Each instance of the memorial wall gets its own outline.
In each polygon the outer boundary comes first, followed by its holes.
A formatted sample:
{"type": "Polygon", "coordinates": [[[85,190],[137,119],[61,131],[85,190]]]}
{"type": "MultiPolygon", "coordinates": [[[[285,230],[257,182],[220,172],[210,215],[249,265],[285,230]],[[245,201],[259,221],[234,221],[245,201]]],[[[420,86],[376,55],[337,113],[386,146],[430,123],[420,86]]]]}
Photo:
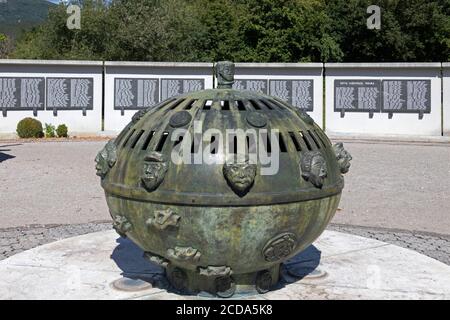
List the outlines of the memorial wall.
{"type": "Polygon", "coordinates": [[[33,117],[42,122],[43,126],[47,123],[55,125],[66,124],[71,134],[97,134],[101,129],[102,105],[102,82],[103,62],[87,61],[51,61],[29,60],[0,60],[0,134],[10,134],[16,131],[17,123],[25,117],[33,117]]]}
{"type": "Polygon", "coordinates": [[[316,122],[320,126],[323,128],[323,63],[236,63],[235,68],[235,82],[233,88],[260,92],[266,94],[277,97],[308,113],[316,122]]]}
{"type": "Polygon", "coordinates": [[[149,108],[164,100],[180,94],[207,89],[213,88],[213,63],[184,63],[111,62],[105,62],[105,107],[104,128],[105,132],[113,134],[122,130],[130,121],[133,115],[139,110],[149,108]]]}
{"type": "Polygon", "coordinates": [[[444,63],[442,64],[443,68],[443,132],[444,136],[450,136],[450,63],[444,63]]]}
{"type": "MultiPolygon", "coordinates": [[[[450,136],[450,63],[327,63],[324,68],[322,63],[236,63],[234,88],[255,91],[277,97],[310,114],[315,121],[330,134],[439,136],[443,133],[450,136]],[[324,72],[326,100],[323,104],[323,87],[324,72]],[[444,77],[441,83],[441,70],[444,77]]],[[[121,131],[137,111],[151,107],[168,98],[181,94],[213,87],[213,63],[102,62],[83,61],[0,60],[0,134],[15,134],[18,121],[26,117],[35,117],[43,123],[50,123],[54,125],[65,124],[69,127],[69,134],[98,134],[102,129],[102,119],[104,126],[104,134],[113,135],[121,131]]]]}
{"type": "Polygon", "coordinates": [[[437,136],[441,135],[441,81],[440,77],[441,63],[325,63],[326,77],[325,85],[326,97],[326,131],[331,134],[391,135],[420,135],[437,136]]]}

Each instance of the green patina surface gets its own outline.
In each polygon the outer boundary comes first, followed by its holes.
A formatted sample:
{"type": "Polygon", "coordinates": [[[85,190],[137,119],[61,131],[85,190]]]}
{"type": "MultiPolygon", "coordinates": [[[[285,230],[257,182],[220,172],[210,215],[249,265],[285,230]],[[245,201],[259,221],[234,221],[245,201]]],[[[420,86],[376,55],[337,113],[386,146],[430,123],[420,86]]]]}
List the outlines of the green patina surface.
{"type": "MultiPolygon", "coordinates": [[[[166,268],[168,278],[176,288],[197,291],[206,290],[222,296],[232,295],[236,287],[255,286],[260,293],[266,291],[278,281],[280,263],[302,251],[322,233],[336,211],[344,183],[342,174],[348,171],[351,156],[339,145],[333,147],[327,137],[308,115],[275,98],[257,93],[230,89],[233,79],[231,75],[221,75],[221,89],[200,91],[176,97],[150,109],[138,112],[113,143],[116,148],[111,148],[111,142],[97,157],[97,167],[116,229],[122,235],[129,237],[145,251],[148,259],[166,268]],[[271,175],[263,175],[261,162],[254,164],[245,162],[234,165],[219,163],[206,164],[174,163],[171,159],[171,154],[178,144],[170,139],[176,130],[183,128],[188,132],[177,146],[185,148],[193,158],[194,121],[202,121],[201,134],[212,128],[225,137],[228,129],[257,129],[278,130],[282,138],[271,142],[272,149],[280,147],[278,172],[271,175]]],[[[230,154],[219,148],[215,154],[205,153],[206,157],[217,157],[227,159],[230,154]]],[[[203,137],[208,145],[212,137],[203,137]]],[[[222,68],[226,72],[232,69],[222,68]]]]}

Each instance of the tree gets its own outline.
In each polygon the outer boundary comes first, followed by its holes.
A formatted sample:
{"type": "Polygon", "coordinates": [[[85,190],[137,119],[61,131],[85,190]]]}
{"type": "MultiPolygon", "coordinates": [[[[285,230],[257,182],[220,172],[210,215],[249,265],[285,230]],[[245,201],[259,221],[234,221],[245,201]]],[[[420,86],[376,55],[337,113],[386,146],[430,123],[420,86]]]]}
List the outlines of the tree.
{"type": "Polygon", "coordinates": [[[81,0],[76,2],[81,8],[81,29],[69,30],[66,25],[68,16],[65,5],[61,4],[50,10],[46,23],[32,30],[19,39],[14,56],[22,58],[112,60],[142,60],[159,61],[195,59],[191,56],[187,55],[192,38],[188,34],[197,22],[190,18],[195,15],[190,13],[188,2],[181,0],[121,0],[109,1],[81,0]]]}
{"type": "Polygon", "coordinates": [[[344,61],[445,61],[450,59],[450,0],[381,0],[376,2],[381,8],[381,30],[368,30],[366,23],[368,16],[366,10],[373,0],[148,0],[77,0],[81,8],[81,30],[69,30],[66,26],[67,16],[65,4],[61,4],[52,9],[46,22],[25,34],[18,42],[12,56],[20,58],[159,61],[216,61],[226,59],[245,62],[290,62],[309,61],[313,62],[344,61]]]}
{"type": "Polygon", "coordinates": [[[192,40],[191,50],[193,58],[202,61],[217,61],[224,60],[243,61],[241,49],[247,45],[242,40],[240,36],[241,21],[246,17],[246,8],[240,1],[230,0],[215,0],[217,1],[206,0],[192,1],[191,10],[194,14],[194,20],[199,22],[192,29],[190,33],[192,40]]]}
{"type": "Polygon", "coordinates": [[[80,30],[67,28],[67,21],[68,15],[66,11],[66,6],[62,3],[49,10],[49,15],[46,22],[24,34],[18,41],[14,56],[19,58],[40,59],[90,59],[94,60],[103,58],[106,47],[105,37],[107,34],[109,24],[108,11],[105,3],[101,1],[88,0],[78,2],[82,7],[82,25],[80,30]]]}
{"type": "Polygon", "coordinates": [[[194,27],[200,24],[193,18],[195,15],[189,1],[177,0],[122,0],[120,1],[113,1],[109,11],[110,27],[105,55],[107,59],[118,60],[176,61],[183,61],[196,58],[189,54],[193,44],[191,34],[194,27]]]}
{"type": "Polygon", "coordinates": [[[444,61],[449,59],[450,51],[450,1],[444,0],[427,1],[423,0],[382,0],[377,3],[381,9],[381,30],[369,30],[366,25],[367,16],[366,8],[374,2],[370,0],[332,0],[327,2],[327,14],[334,22],[334,31],[332,36],[339,44],[344,56],[343,61],[444,61]]]}
{"type": "Polygon", "coordinates": [[[325,12],[325,1],[313,0],[286,0],[282,1],[260,0],[250,0],[245,2],[248,14],[242,25],[242,42],[246,44],[242,59],[249,61],[265,61],[269,62],[278,61],[288,62],[309,61],[327,61],[331,59],[339,59],[342,54],[339,48],[339,44],[330,36],[332,22],[325,12]]]}
{"type": "Polygon", "coordinates": [[[0,59],[3,59],[8,58],[9,55],[12,50],[12,43],[10,39],[5,34],[1,33],[0,34],[0,59]]]}

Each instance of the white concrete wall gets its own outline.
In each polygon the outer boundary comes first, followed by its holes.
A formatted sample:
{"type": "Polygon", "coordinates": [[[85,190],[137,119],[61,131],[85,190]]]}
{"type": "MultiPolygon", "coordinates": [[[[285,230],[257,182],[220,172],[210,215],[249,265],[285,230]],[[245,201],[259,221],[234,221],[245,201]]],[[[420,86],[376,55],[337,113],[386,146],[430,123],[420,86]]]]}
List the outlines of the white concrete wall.
{"type": "MultiPolygon", "coordinates": [[[[242,85],[255,86],[247,89],[256,90],[261,87],[270,95],[274,89],[287,94],[288,99],[292,100],[300,96],[311,100],[302,106],[314,109],[308,112],[321,127],[325,125],[327,133],[333,134],[434,136],[450,135],[450,63],[346,63],[342,64],[332,63],[325,64],[325,70],[322,63],[236,63],[235,79],[242,85]],[[388,113],[383,110],[383,83],[394,80],[403,81],[416,81],[424,94],[413,99],[421,100],[430,109],[423,112],[401,113],[395,111],[388,113]],[[353,87],[360,82],[364,86],[372,84],[379,86],[378,107],[373,113],[348,110],[342,112],[335,110],[335,82],[340,85],[339,92],[348,92],[346,86],[353,87]],[[325,114],[323,108],[323,79],[325,71],[326,99],[325,114]],[[441,66],[443,71],[443,111],[441,104],[441,66]],[[244,80],[258,80],[252,83],[244,80]]],[[[137,86],[137,79],[155,79],[153,83],[158,86],[154,96],[138,94],[142,106],[153,98],[156,102],[163,100],[165,79],[193,79],[193,83],[201,81],[205,89],[213,88],[213,63],[166,63],[144,62],[105,62],[105,90],[103,94],[102,83],[103,62],[89,61],[0,60],[0,93],[12,83],[5,79],[36,78],[43,80],[39,93],[44,95],[37,111],[23,109],[21,100],[4,104],[5,99],[0,97],[0,135],[10,135],[15,133],[18,121],[26,117],[35,117],[43,123],[50,123],[56,126],[65,123],[69,128],[69,134],[96,134],[101,131],[102,115],[102,101],[104,95],[104,134],[114,134],[120,132],[138,109],[138,98],[134,98],[137,105],[126,108],[115,107],[116,79],[132,79],[132,83],[137,86]],[[92,110],[86,110],[84,116],[82,110],[53,109],[48,98],[48,83],[51,78],[75,79],[80,78],[92,79],[92,88],[89,93],[92,97],[92,110]],[[11,109],[11,104],[17,107],[11,109]]],[[[401,99],[405,98],[409,90],[406,83],[397,82],[403,87],[401,99]]],[[[364,103],[370,99],[370,90],[362,89],[361,96],[369,97],[364,103]]],[[[398,87],[394,85],[390,97],[394,96],[398,87]]],[[[20,100],[20,95],[18,90],[14,100],[20,100]]],[[[14,84],[20,86],[20,80],[14,80],[14,84]]],[[[400,101],[405,110],[406,101],[400,101]]],[[[349,103],[341,99],[342,106],[349,103]]],[[[344,93],[341,97],[348,98],[348,94],[344,93]]],[[[70,82],[66,82],[65,86],[70,86],[70,82]]]]}
{"type": "MultiPolygon", "coordinates": [[[[103,62],[91,61],[51,61],[29,60],[0,60],[0,86],[2,83],[2,79],[11,78],[43,78],[43,92],[40,91],[41,100],[40,107],[45,110],[38,110],[35,116],[33,110],[20,110],[23,106],[19,95],[15,105],[17,110],[9,109],[5,103],[0,103],[0,134],[6,136],[15,134],[18,122],[26,117],[32,117],[37,119],[42,122],[44,127],[46,122],[57,126],[61,124],[67,124],[69,131],[69,135],[88,134],[96,134],[101,131],[102,103],[102,80],[103,62]],[[92,99],[85,104],[90,106],[85,112],[85,116],[81,109],[76,110],[62,109],[56,110],[56,116],[53,108],[50,107],[51,103],[48,98],[47,89],[47,83],[50,78],[61,78],[68,79],[65,85],[64,93],[68,94],[70,91],[70,79],[79,78],[88,79],[93,84],[88,95],[92,95],[92,99]],[[92,110],[88,109],[92,106],[92,110]],[[44,97],[41,96],[44,92],[44,97]]],[[[69,99],[67,103],[71,104],[69,95],[69,99]]],[[[21,81],[16,83],[20,85],[21,81]]]]}
{"type": "MultiPolygon", "coordinates": [[[[441,136],[441,92],[440,63],[326,63],[325,67],[326,85],[326,118],[325,122],[326,132],[332,134],[384,135],[441,136]],[[426,94],[418,99],[426,100],[424,103],[430,106],[430,113],[424,113],[421,120],[418,113],[402,113],[392,112],[392,119],[387,112],[375,111],[371,119],[368,112],[355,112],[345,111],[343,118],[341,112],[335,110],[335,81],[349,80],[352,85],[366,81],[375,81],[410,80],[428,80],[431,88],[429,96],[430,102],[426,94]]],[[[383,90],[379,91],[381,108],[383,108],[383,90]]],[[[380,82],[380,90],[383,86],[383,82],[380,82]]],[[[392,98],[396,94],[392,94],[387,96],[392,98]]],[[[346,84],[336,83],[343,86],[346,84]]],[[[407,85],[405,85],[405,93],[407,85]]],[[[402,103],[406,106],[406,102],[402,103]]]]}
{"type": "MultiPolygon", "coordinates": [[[[314,119],[317,124],[323,128],[323,63],[235,63],[235,81],[244,80],[255,80],[264,81],[266,90],[264,93],[271,95],[275,95],[271,82],[283,85],[292,82],[306,84],[309,88],[303,88],[300,94],[303,101],[309,99],[306,103],[311,110],[304,110],[314,119]]],[[[301,97],[289,87],[285,89],[289,97],[288,102],[292,102],[293,99],[301,97]]],[[[244,88],[243,89],[253,90],[256,88],[244,88]]]]}
{"type": "Polygon", "coordinates": [[[443,132],[444,136],[450,136],[450,63],[444,63],[442,64],[443,70],[443,132]]]}
{"type": "Polygon", "coordinates": [[[213,63],[180,63],[148,62],[105,62],[105,102],[104,125],[105,133],[110,134],[118,133],[130,122],[132,117],[139,108],[124,108],[123,112],[120,108],[115,108],[115,87],[116,79],[155,79],[159,86],[157,99],[161,102],[164,94],[162,86],[164,79],[199,79],[204,81],[204,89],[213,89],[213,63]]]}

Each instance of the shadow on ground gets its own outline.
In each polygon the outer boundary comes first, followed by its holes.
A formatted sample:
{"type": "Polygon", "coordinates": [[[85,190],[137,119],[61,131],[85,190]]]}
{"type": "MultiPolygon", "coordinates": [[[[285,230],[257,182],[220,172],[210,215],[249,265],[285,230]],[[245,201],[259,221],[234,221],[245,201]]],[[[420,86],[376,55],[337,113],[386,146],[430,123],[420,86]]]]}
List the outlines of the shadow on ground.
{"type": "MultiPolygon", "coordinates": [[[[187,292],[181,292],[172,287],[169,283],[165,275],[165,269],[147,260],[143,257],[144,251],[141,249],[129,239],[120,237],[116,240],[117,245],[110,257],[122,271],[121,275],[126,278],[144,281],[151,283],[153,287],[165,290],[169,292],[188,296],[197,295],[187,292]]],[[[315,246],[311,245],[303,251],[285,262],[282,266],[280,272],[280,282],[271,290],[279,290],[291,283],[299,281],[305,277],[310,276],[317,276],[320,272],[318,269],[321,257],[321,252],[315,246]]],[[[232,298],[237,298],[256,295],[256,291],[237,293],[232,298]]],[[[200,297],[214,298],[214,296],[207,293],[199,293],[200,297]]]]}
{"type": "Polygon", "coordinates": [[[9,154],[3,153],[5,152],[9,152],[12,150],[10,149],[2,149],[8,147],[22,145],[20,144],[14,144],[10,145],[4,145],[0,146],[0,163],[7,160],[14,158],[16,157],[14,156],[9,154]]]}
{"type": "Polygon", "coordinates": [[[164,274],[164,269],[150,262],[143,257],[143,250],[141,249],[129,239],[120,237],[116,241],[118,244],[112,253],[111,257],[117,265],[122,271],[122,275],[125,277],[130,277],[146,275],[150,276],[156,274],[164,274]]]}

